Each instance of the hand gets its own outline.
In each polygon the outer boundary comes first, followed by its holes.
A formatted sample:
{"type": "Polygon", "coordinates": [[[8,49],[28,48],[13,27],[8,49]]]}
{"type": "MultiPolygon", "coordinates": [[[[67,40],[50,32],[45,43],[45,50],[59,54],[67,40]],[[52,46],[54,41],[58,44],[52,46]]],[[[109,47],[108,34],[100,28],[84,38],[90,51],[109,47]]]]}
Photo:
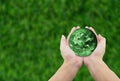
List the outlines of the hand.
{"type": "Polygon", "coordinates": [[[77,29],[79,28],[77,27],[78,28],[74,27],[73,27],[69,35],[68,36],[67,40],[63,34],[62,36],[60,46],[61,53],[63,58],[64,58],[64,62],[63,64],[58,70],[49,80],[50,81],[72,81],[74,78],[79,69],[79,68],[82,64],[84,60],[85,66],[86,64],[91,74],[95,80],[96,81],[120,81],[119,77],[117,77],[115,73],[110,70],[108,66],[107,68],[107,66],[102,60],[103,57],[105,52],[106,42],[105,38],[100,35],[97,35],[93,28],[92,27],[88,28],[88,29],[92,30],[95,34],[97,38],[98,43],[96,48],[91,55],[86,57],[82,57],[76,56],[74,52],[69,48],[69,44],[68,41],[71,34],[71,33],[77,29]],[[109,76],[107,75],[108,73],[109,75],[109,76]],[[76,67],[77,65],[77,69],[76,67]]]}
{"type": "Polygon", "coordinates": [[[71,33],[80,27],[73,27],[67,38],[67,40],[64,35],[62,35],[61,40],[60,46],[61,54],[64,60],[64,63],[71,63],[76,64],[74,65],[78,67],[78,68],[82,65],[83,61],[83,57],[80,57],[76,55],[75,54],[70,48],[69,45],[68,41],[69,42],[70,35],[73,34],[71,33]]]}
{"type": "Polygon", "coordinates": [[[50,81],[72,81],[74,78],[76,74],[81,66],[83,62],[83,58],[75,55],[75,53],[70,49],[68,41],[70,36],[72,32],[79,28],[80,27],[73,27],[70,33],[67,38],[67,40],[64,35],[62,35],[61,40],[60,46],[61,54],[64,60],[64,62],[54,75],[48,80],[50,81]]]}
{"type": "Polygon", "coordinates": [[[97,35],[95,31],[92,27],[88,27],[90,28],[86,27],[89,29],[94,32],[97,38],[98,44],[97,42],[97,47],[96,48],[90,56],[84,57],[84,61],[85,65],[88,65],[92,59],[93,60],[96,61],[97,60],[101,61],[104,55],[106,46],[106,39],[100,35],[97,35]]]}

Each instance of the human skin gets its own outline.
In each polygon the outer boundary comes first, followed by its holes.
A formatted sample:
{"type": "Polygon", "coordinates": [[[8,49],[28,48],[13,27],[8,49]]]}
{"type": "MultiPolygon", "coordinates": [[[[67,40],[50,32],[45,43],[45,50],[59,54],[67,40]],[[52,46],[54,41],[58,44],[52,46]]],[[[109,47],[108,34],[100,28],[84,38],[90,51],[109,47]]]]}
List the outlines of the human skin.
{"type": "Polygon", "coordinates": [[[97,35],[95,31],[92,27],[88,28],[93,31],[97,37],[98,43],[97,48],[95,50],[90,56],[82,58],[84,59],[85,66],[86,65],[95,81],[120,81],[120,80],[116,74],[111,70],[109,68],[104,62],[103,59],[103,57],[105,53],[106,43],[106,39],[100,35],[97,35]]]}
{"type": "Polygon", "coordinates": [[[67,40],[64,35],[62,35],[61,40],[60,46],[61,54],[64,60],[63,64],[62,65],[58,70],[49,80],[50,81],[72,81],[74,78],[76,74],[80,68],[83,62],[83,58],[75,55],[75,54],[70,48],[68,44],[68,41],[70,36],[72,32],[79,28],[80,27],[73,27],[67,38],[67,40]]]}
{"type": "Polygon", "coordinates": [[[98,44],[96,48],[93,53],[89,56],[85,57],[81,57],[76,55],[75,54],[70,48],[68,42],[69,39],[72,32],[79,28],[80,27],[73,27],[67,38],[67,40],[63,34],[61,38],[60,48],[61,54],[64,60],[63,64],[62,65],[58,70],[49,80],[50,81],[72,81],[74,78],[76,74],[82,65],[84,61],[85,66],[86,65],[95,81],[120,81],[118,77],[115,74],[115,73],[110,70],[107,66],[102,59],[104,55],[106,46],[106,42],[105,38],[100,35],[97,35],[93,28],[91,27],[85,27],[91,30],[95,33],[96,36],[98,41],[98,44]]]}

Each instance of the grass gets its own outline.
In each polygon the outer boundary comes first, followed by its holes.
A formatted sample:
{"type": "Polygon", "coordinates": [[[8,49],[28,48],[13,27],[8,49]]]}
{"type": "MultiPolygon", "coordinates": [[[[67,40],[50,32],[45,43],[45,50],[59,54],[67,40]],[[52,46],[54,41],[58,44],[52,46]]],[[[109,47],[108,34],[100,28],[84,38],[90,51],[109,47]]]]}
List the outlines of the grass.
{"type": "MultiPolygon", "coordinates": [[[[98,34],[102,34],[107,40],[107,44],[106,53],[104,57],[104,60],[109,67],[120,77],[120,62],[119,60],[120,56],[119,52],[120,48],[119,44],[120,42],[120,35],[119,37],[120,29],[119,31],[120,24],[119,26],[120,20],[120,15],[119,11],[120,7],[120,0],[71,0],[73,1],[67,0],[0,0],[0,80],[3,81],[47,81],[56,71],[60,66],[62,64],[63,60],[60,54],[59,48],[60,38],[63,33],[66,37],[73,26],[78,26],[78,25],[82,27],[86,26],[86,25],[94,27],[94,28],[98,34]]],[[[79,71],[77,75],[74,80],[75,81],[93,81],[93,79],[85,66],[83,66],[79,71]]]]}

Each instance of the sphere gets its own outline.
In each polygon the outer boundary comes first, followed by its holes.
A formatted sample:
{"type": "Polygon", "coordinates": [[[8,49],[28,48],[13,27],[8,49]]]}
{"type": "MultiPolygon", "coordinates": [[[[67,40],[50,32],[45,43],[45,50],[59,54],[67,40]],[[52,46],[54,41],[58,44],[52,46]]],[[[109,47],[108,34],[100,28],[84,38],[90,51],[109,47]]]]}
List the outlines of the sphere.
{"type": "Polygon", "coordinates": [[[95,49],[97,45],[97,39],[95,34],[90,30],[86,28],[81,28],[76,30],[75,30],[71,35],[69,39],[69,45],[72,50],[73,50],[76,55],[81,56],[87,56],[91,54],[92,54],[92,53],[95,49]]]}

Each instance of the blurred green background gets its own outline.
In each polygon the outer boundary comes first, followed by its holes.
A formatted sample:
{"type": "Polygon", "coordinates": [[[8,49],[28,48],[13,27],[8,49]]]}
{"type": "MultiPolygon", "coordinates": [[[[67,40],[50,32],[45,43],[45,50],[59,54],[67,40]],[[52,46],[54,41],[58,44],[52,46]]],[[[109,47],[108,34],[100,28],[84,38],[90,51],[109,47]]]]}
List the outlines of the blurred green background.
{"type": "MultiPolygon", "coordinates": [[[[120,77],[120,43],[120,0],[66,0],[0,0],[0,81],[47,81],[56,71],[61,65],[63,62],[63,60],[60,54],[59,48],[60,38],[63,33],[66,37],[73,26],[78,26],[78,25],[82,27],[86,26],[86,25],[94,27],[94,28],[98,34],[102,34],[107,40],[107,44],[106,53],[104,57],[104,60],[109,67],[120,77]]],[[[79,71],[74,80],[75,81],[94,81],[86,67],[86,66],[83,65],[81,69],[79,71]]]]}

